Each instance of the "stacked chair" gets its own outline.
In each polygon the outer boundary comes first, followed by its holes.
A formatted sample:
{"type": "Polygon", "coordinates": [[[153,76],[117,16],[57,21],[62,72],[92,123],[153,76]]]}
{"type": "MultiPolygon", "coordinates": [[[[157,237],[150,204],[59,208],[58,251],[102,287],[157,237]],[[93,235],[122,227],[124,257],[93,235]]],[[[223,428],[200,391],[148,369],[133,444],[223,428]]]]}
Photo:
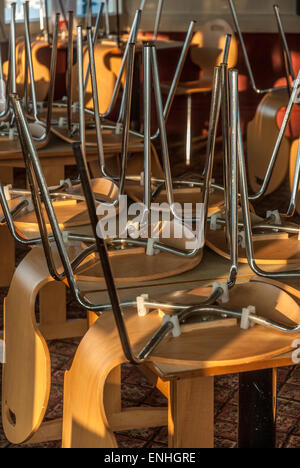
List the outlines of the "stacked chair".
{"type": "MultiPolygon", "coordinates": [[[[193,33],[194,21],[190,26],[165,107],[163,105],[155,41],[143,43],[144,111],[144,134],[130,129],[134,68],[141,11],[137,11],[123,58],[121,68],[109,107],[113,107],[123,81],[123,90],[118,121],[112,121],[108,112],[101,113],[99,102],[101,95],[95,60],[97,31],[87,27],[86,61],[89,66],[84,67],[83,27],[77,27],[78,109],[73,113],[73,75],[69,75],[67,104],[53,105],[54,74],[51,80],[47,121],[28,114],[28,108],[13,85],[7,98],[24,160],[29,188],[22,191],[0,185],[0,197],[3,219],[13,240],[32,248],[15,271],[4,306],[6,358],[2,381],[2,422],[7,439],[14,444],[29,443],[61,439],[63,448],[117,448],[115,432],[146,427],[168,426],[169,446],[173,448],[213,447],[213,376],[222,374],[291,365],[294,340],[300,339],[300,322],[299,291],[292,287],[293,281],[299,281],[299,227],[289,221],[295,212],[300,173],[300,150],[295,161],[291,199],[287,213],[269,212],[265,220],[255,215],[251,202],[266,194],[294,100],[300,88],[300,75],[290,87],[291,94],[285,118],[271,160],[262,177],[263,181],[256,196],[249,196],[241,124],[238,89],[238,71],[228,65],[232,37],[227,34],[220,66],[214,67],[208,140],[204,172],[198,179],[173,179],[166,124],[193,33]],[[69,141],[72,145],[78,173],[76,180],[61,181],[60,186],[48,187],[38,153],[36,125],[69,141]],[[51,361],[47,340],[82,337],[71,367],[65,374],[63,420],[44,423],[51,387],[51,361]],[[140,408],[122,409],[120,368],[125,361],[135,365],[154,382],[168,400],[168,408],[140,408]],[[224,174],[222,187],[213,182],[217,131],[220,121],[222,125],[224,174]],[[119,174],[109,172],[106,160],[109,145],[104,142],[113,136],[118,136],[119,174]],[[65,307],[66,286],[87,315],[85,319],[68,320],[65,307]],[[125,194],[140,203],[141,215],[138,219],[128,218],[126,225],[122,225],[122,216],[127,207],[120,202],[125,194]],[[88,144],[96,146],[99,155],[98,174],[93,174],[87,162],[88,144]],[[153,87],[158,126],[154,134],[151,129],[151,93],[153,87]],[[107,235],[104,220],[116,222],[119,236],[107,235]],[[179,279],[171,286],[160,279],[176,276],[189,286],[178,290],[179,279]],[[130,158],[133,148],[131,138],[138,138],[143,151],[130,158]],[[90,80],[91,106],[86,108],[85,84],[90,80]],[[182,217],[178,203],[191,203],[186,218],[182,217]],[[63,130],[55,125],[65,112],[67,124],[63,130]],[[36,317],[36,299],[40,298],[39,323],[36,317]],[[164,202],[162,213],[152,202],[164,202]],[[160,142],[161,154],[157,153],[154,143],[160,142]],[[216,253],[205,253],[205,243],[216,253]],[[242,264],[248,263],[247,275],[242,264]]],[[[27,58],[31,80],[32,100],[34,104],[34,85],[28,28],[25,20],[27,58]]],[[[55,69],[59,15],[53,31],[51,76],[55,69]]],[[[69,60],[73,53],[73,16],[69,14],[69,60]]],[[[159,2],[154,38],[157,34],[162,6],[159,2]]],[[[13,66],[10,81],[15,82],[13,66]]],[[[12,30],[11,47],[15,43],[12,30]]]]}
{"type": "MultiPolygon", "coordinates": [[[[296,119],[297,115],[293,115],[293,111],[297,106],[297,101],[291,102],[292,84],[296,77],[278,6],[274,4],[274,10],[276,22],[278,28],[287,85],[266,89],[260,89],[256,84],[253,71],[239,23],[237,12],[233,0],[228,0],[234,22],[240,41],[252,87],[255,93],[263,97],[257,109],[254,119],[249,123],[247,133],[247,165],[250,187],[253,192],[267,195],[276,192],[289,174],[291,191],[293,189],[294,177],[298,151],[298,136],[292,129],[298,125],[291,125],[292,121],[296,119]],[[272,167],[267,187],[261,191],[266,172],[272,167]],[[282,122],[281,129],[277,126],[282,122]],[[283,112],[284,118],[280,117],[283,112]],[[266,133],[269,137],[265,138],[266,133]]],[[[299,214],[299,199],[297,195],[296,210],[299,214]]]]}
{"type": "MultiPolygon", "coordinates": [[[[160,89],[156,53],[153,54],[153,79],[156,91],[157,110],[160,124],[159,129],[152,138],[157,139],[160,134],[163,144],[164,171],[160,165],[150,135],[150,107],[145,107],[145,120],[148,124],[144,135],[137,135],[141,145],[144,140],[144,156],[145,176],[141,174],[126,176],[134,169],[134,162],[131,157],[129,172],[127,165],[127,153],[135,151],[129,140],[133,133],[130,129],[130,113],[124,114],[124,108],[130,108],[132,80],[134,64],[134,49],[141,12],[137,10],[118,79],[110,107],[112,108],[117,97],[125,65],[127,65],[126,82],[121,104],[120,117],[116,123],[100,120],[108,117],[108,113],[101,116],[99,109],[98,89],[92,33],[90,28],[87,29],[89,66],[90,71],[93,101],[95,110],[93,121],[86,119],[86,114],[90,117],[90,112],[85,112],[84,94],[84,78],[82,28],[78,26],[77,43],[79,98],[79,122],[72,124],[72,76],[70,83],[70,99],[68,105],[62,107],[63,111],[69,111],[65,136],[52,124],[54,83],[54,74],[57,56],[57,48],[59,15],[56,15],[52,44],[51,82],[49,96],[47,119],[46,125],[36,117],[34,123],[30,123],[31,134],[38,127],[44,129],[48,136],[50,131],[71,143],[80,142],[84,150],[90,145],[96,146],[99,156],[98,172],[100,177],[92,180],[93,190],[98,201],[113,206],[118,205],[118,198],[125,190],[130,197],[141,200],[141,183],[144,183],[144,200],[150,200],[150,191],[154,190],[160,201],[164,199],[174,205],[175,201],[193,201],[196,195],[201,201],[201,183],[185,180],[176,181],[177,191],[175,199],[171,177],[169,157],[166,141],[166,123],[192,35],[194,22],[190,25],[165,108],[163,110],[160,89]],[[108,138],[113,140],[114,153],[119,150],[121,154],[121,176],[116,178],[107,174],[105,155],[110,152],[110,143],[106,143],[108,138]],[[161,178],[152,178],[150,175],[155,167],[161,178]],[[164,173],[167,179],[167,191],[164,190],[164,173]],[[107,128],[111,134],[105,133],[107,128]],[[154,155],[154,164],[151,163],[154,155]]],[[[180,244],[174,240],[173,245],[161,246],[160,262],[153,260],[155,249],[154,242],[130,242],[130,248],[125,251],[119,252],[114,249],[112,261],[116,264],[115,270],[120,272],[119,280],[128,281],[132,279],[128,273],[125,260],[126,253],[131,258],[135,256],[134,278],[153,279],[169,276],[194,268],[201,260],[203,251],[200,247],[187,252],[180,248],[180,244]],[[146,244],[148,253],[145,260],[143,248],[146,244]],[[119,267],[124,259],[124,269],[119,267]],[[140,257],[140,268],[136,266],[140,257]],[[143,273],[146,269],[147,275],[143,273]]],[[[52,194],[56,198],[57,212],[60,224],[75,231],[88,232],[86,225],[86,208],[84,203],[75,203],[83,200],[77,181],[61,181],[61,186],[51,188],[52,194]]],[[[13,214],[16,218],[15,227],[11,221],[8,226],[15,237],[20,238],[16,231],[23,233],[23,237],[31,237],[21,241],[28,245],[34,243],[34,231],[36,227],[36,219],[32,212],[24,214],[25,200],[16,197],[28,196],[28,191],[12,189],[8,186],[6,191],[11,199],[4,209],[7,213],[10,208],[14,210],[13,214]]],[[[223,202],[223,191],[217,188],[216,195],[210,208],[213,210],[223,202]]],[[[30,51],[30,36],[28,32],[26,39],[29,67],[32,77],[34,76],[30,51]]],[[[36,108],[33,78],[31,82],[33,108],[36,108]]],[[[145,100],[149,102],[150,80],[145,88],[145,100]]],[[[87,276],[94,280],[94,266],[89,264],[90,270],[87,276]]],[[[73,55],[73,39],[69,41],[69,55],[73,55]]],[[[28,31],[28,4],[25,14],[26,31],[28,31]]],[[[73,24],[72,16],[70,12],[69,25],[73,24]]],[[[72,26],[68,32],[72,38],[72,26]]],[[[173,225],[166,228],[174,229],[173,225]]],[[[97,35],[97,25],[94,40],[97,35]]],[[[62,108],[58,107],[59,114],[62,108]]],[[[142,166],[139,160],[138,167],[142,166]]]]}

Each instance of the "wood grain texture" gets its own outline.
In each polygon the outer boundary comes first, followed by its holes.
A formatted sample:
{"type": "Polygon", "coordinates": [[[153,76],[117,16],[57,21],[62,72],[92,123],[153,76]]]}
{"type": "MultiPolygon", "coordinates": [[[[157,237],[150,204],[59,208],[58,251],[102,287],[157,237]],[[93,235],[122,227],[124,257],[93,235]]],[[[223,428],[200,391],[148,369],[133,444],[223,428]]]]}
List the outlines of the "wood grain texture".
{"type": "MultiPolygon", "coordinates": [[[[31,41],[32,58],[35,77],[36,92],[38,101],[42,102],[46,100],[49,89],[50,77],[50,58],[51,50],[47,42],[38,39],[31,41]]],[[[19,96],[23,96],[25,76],[25,42],[23,38],[18,38],[16,45],[17,83],[17,92],[19,96]]],[[[7,79],[8,71],[8,62],[3,63],[3,69],[5,80],[7,79]]],[[[30,75],[28,78],[28,85],[30,85],[30,75]]]]}
{"type": "Polygon", "coordinates": [[[300,281],[299,279],[293,280],[287,280],[283,283],[269,278],[253,277],[251,281],[260,283],[265,284],[270,284],[275,286],[285,291],[290,295],[297,299],[295,300],[300,300],[300,281]]]}
{"type": "MultiPolygon", "coordinates": [[[[271,265],[271,264],[280,266],[282,265],[291,266],[300,263],[300,253],[298,235],[290,235],[287,240],[285,235],[283,240],[282,236],[275,233],[273,236],[273,242],[271,239],[272,235],[268,235],[267,239],[259,240],[259,236],[254,237],[254,247],[255,259],[258,264],[265,265],[271,265]]],[[[225,258],[230,259],[230,254],[226,243],[224,231],[220,230],[216,231],[208,230],[207,235],[206,245],[215,252],[225,258]]],[[[246,249],[239,247],[239,263],[248,263],[246,256],[246,249]]]]}
{"type": "MultiPolygon", "coordinates": [[[[106,129],[102,131],[103,139],[103,143],[105,154],[107,155],[115,153],[120,153],[122,146],[122,134],[117,134],[114,130],[110,130],[106,129]]],[[[72,144],[80,141],[79,133],[72,137],[69,136],[68,128],[61,128],[55,125],[52,125],[51,130],[56,136],[60,138],[67,143],[72,144]]],[[[131,134],[129,138],[129,151],[133,151],[142,152],[143,148],[142,139],[131,134]]],[[[86,144],[87,148],[97,148],[97,140],[96,131],[93,129],[86,129],[86,144]]]]}
{"type": "Polygon", "coordinates": [[[6,344],[7,362],[3,365],[2,404],[2,422],[7,439],[13,443],[19,444],[24,442],[32,436],[38,429],[44,417],[48,402],[50,391],[51,372],[50,357],[47,345],[37,326],[35,316],[35,303],[37,295],[43,284],[47,284],[49,280],[49,274],[42,256],[35,256],[35,261],[22,263],[16,270],[9,293],[5,301],[4,310],[4,335],[6,344]],[[44,267],[44,275],[40,274],[44,267]]]}
{"type": "MultiPolygon", "coordinates": [[[[275,145],[279,132],[277,124],[277,115],[280,109],[287,106],[289,99],[287,91],[283,90],[272,93],[266,94],[263,98],[257,109],[256,114],[252,122],[249,123],[247,134],[247,162],[250,187],[255,194],[260,189],[266,173],[275,145]]],[[[278,155],[271,180],[268,188],[266,194],[270,194],[279,188],[287,175],[289,164],[290,141],[284,136],[278,155]]]]}
{"type": "MultiPolygon", "coordinates": [[[[147,256],[144,248],[131,250],[110,252],[109,255],[115,279],[118,283],[129,283],[142,282],[156,280],[178,275],[193,269],[201,263],[202,257],[202,251],[193,258],[183,258],[176,255],[163,252],[153,256],[147,256]]],[[[104,282],[104,275],[98,257],[95,258],[77,270],[77,277],[78,281],[95,283],[104,282]]]]}
{"type": "Polygon", "coordinates": [[[214,379],[211,377],[198,377],[198,378],[173,381],[170,384],[169,413],[168,423],[169,443],[169,448],[214,448],[214,379]]]}
{"type": "MultiPolygon", "coordinates": [[[[191,443],[201,447],[212,445],[213,410],[212,379],[200,379],[201,373],[210,368],[232,365],[238,373],[239,366],[259,365],[265,360],[291,349],[291,337],[256,326],[250,330],[244,331],[234,325],[234,327],[188,332],[175,339],[171,337],[166,337],[149,359],[154,367],[168,365],[180,380],[180,370],[188,366],[194,366],[194,379],[198,374],[198,380],[181,380],[171,383],[170,394],[169,421],[170,445],[174,447],[187,447],[191,443]],[[199,425],[198,412],[203,416],[199,425]]],[[[105,392],[106,381],[112,370],[120,366],[125,360],[112,315],[108,311],[94,323],[83,339],[78,348],[72,367],[65,377],[63,447],[93,447],[112,448],[116,447],[116,442],[106,409],[105,392]]],[[[142,348],[162,321],[156,311],[143,318],[137,316],[136,311],[126,310],[124,314],[132,346],[136,352],[142,348]]],[[[273,316],[274,311],[280,313],[293,309],[299,318],[299,306],[284,291],[269,285],[264,287],[264,304],[261,303],[261,298],[257,298],[259,310],[267,311],[273,316]]],[[[239,297],[232,298],[236,301],[242,301],[240,307],[249,302],[256,302],[255,293],[257,285],[245,285],[237,285],[239,297]]]]}
{"type": "Polygon", "coordinates": [[[69,322],[65,321],[65,293],[63,284],[54,282],[50,276],[42,249],[37,247],[32,249],[16,269],[7,298],[4,305],[4,337],[6,345],[6,362],[3,366],[2,389],[2,423],[7,438],[11,443],[18,444],[28,441],[39,429],[46,412],[49,398],[51,379],[51,365],[49,351],[45,339],[67,338],[84,335],[88,326],[88,321],[69,322]],[[40,292],[41,304],[41,325],[37,324],[35,313],[36,300],[40,292]]]}

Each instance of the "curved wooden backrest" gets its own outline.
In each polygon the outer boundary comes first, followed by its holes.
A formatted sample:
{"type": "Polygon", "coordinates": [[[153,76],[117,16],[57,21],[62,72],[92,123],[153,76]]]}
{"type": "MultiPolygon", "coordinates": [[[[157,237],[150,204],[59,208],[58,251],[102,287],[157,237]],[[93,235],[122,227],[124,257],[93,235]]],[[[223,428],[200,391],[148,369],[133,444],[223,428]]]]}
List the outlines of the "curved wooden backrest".
{"type": "Polygon", "coordinates": [[[228,62],[229,68],[233,68],[236,65],[238,57],[238,44],[233,30],[229,24],[222,19],[217,19],[208,22],[201,26],[197,33],[194,36],[192,43],[193,47],[191,49],[191,59],[193,63],[201,68],[204,76],[213,76],[214,67],[221,64],[222,60],[226,37],[227,34],[231,34],[232,38],[228,62]]]}
{"type": "MultiPolygon", "coordinates": [[[[114,88],[120,70],[122,59],[122,55],[120,49],[108,45],[96,44],[94,50],[97,79],[100,110],[101,113],[105,113],[108,109],[110,104],[114,88]]],[[[92,90],[91,79],[89,79],[86,91],[86,107],[93,108],[92,90]]],[[[77,77],[78,69],[75,63],[73,73],[74,73],[73,101],[77,99],[78,93],[78,81],[77,77]]],[[[85,77],[89,62],[87,46],[85,44],[84,49],[84,61],[83,59],[84,75],[85,77]]],[[[125,76],[123,76],[122,84],[124,87],[125,76]]]]}
{"type": "MultiPolygon", "coordinates": [[[[51,51],[47,42],[36,40],[32,42],[32,55],[36,86],[37,100],[42,102],[46,100],[49,88],[50,76],[50,59],[51,51]]],[[[25,69],[25,43],[23,38],[18,38],[16,46],[17,81],[17,91],[19,96],[23,96],[24,89],[25,69]]],[[[3,65],[3,71],[5,80],[7,80],[8,70],[8,60],[3,65]]],[[[30,78],[28,75],[28,84],[30,84],[30,78]]]]}
{"type": "Polygon", "coordinates": [[[6,362],[3,367],[2,390],[2,423],[6,436],[10,442],[18,444],[27,440],[39,427],[44,417],[47,407],[50,393],[51,371],[50,354],[45,340],[38,329],[35,314],[35,306],[37,295],[41,288],[51,280],[44,257],[40,249],[33,249],[29,254],[28,260],[32,261],[22,263],[16,270],[9,292],[4,305],[6,354],[6,362]]]}
{"type": "MultiPolygon", "coordinates": [[[[289,97],[286,89],[275,93],[269,93],[264,96],[257,109],[254,119],[248,124],[247,137],[247,160],[249,179],[251,189],[256,192],[260,189],[270,161],[279,132],[277,124],[277,117],[278,113],[282,107],[287,105],[289,97]]],[[[269,194],[278,189],[286,177],[288,170],[290,147],[290,140],[285,136],[282,142],[269,186],[266,194],[269,194]]]]}

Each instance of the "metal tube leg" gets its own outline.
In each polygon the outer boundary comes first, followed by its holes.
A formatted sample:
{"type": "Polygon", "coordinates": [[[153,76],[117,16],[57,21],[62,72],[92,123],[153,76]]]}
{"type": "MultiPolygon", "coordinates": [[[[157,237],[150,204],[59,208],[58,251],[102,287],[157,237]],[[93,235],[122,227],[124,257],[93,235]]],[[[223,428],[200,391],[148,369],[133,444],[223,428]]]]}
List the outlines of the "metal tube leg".
{"type": "Polygon", "coordinates": [[[49,11],[48,0],[45,0],[44,2],[45,14],[45,18],[46,32],[46,36],[49,46],[51,45],[51,38],[49,22],[49,11]]]}
{"type": "Polygon", "coordinates": [[[191,161],[191,149],[192,129],[191,130],[192,122],[192,95],[189,94],[187,98],[187,123],[186,144],[186,165],[190,167],[191,161]]]}
{"type": "Polygon", "coordinates": [[[276,400],[277,372],[275,369],[265,370],[240,374],[239,409],[239,448],[275,448],[276,442],[276,400]]]}
{"type": "Polygon", "coordinates": [[[10,53],[11,67],[11,88],[10,88],[12,93],[15,94],[17,93],[17,86],[16,82],[17,78],[16,63],[16,4],[12,2],[11,7],[11,15],[12,17],[11,21],[10,38],[10,43],[11,49],[10,53]]]}
{"type": "Polygon", "coordinates": [[[109,5],[108,0],[105,0],[105,21],[106,37],[109,37],[110,35],[110,27],[109,10],[109,5]]]}
{"type": "Polygon", "coordinates": [[[73,86],[73,66],[74,58],[73,54],[74,54],[73,38],[74,16],[74,12],[69,10],[68,33],[68,43],[67,60],[68,64],[67,79],[67,108],[68,126],[69,136],[72,132],[72,119],[73,117],[72,112],[73,96],[72,92],[73,86]]]}
{"type": "Polygon", "coordinates": [[[145,101],[144,110],[144,172],[145,176],[144,193],[144,203],[148,214],[150,212],[151,198],[151,44],[145,44],[143,49],[144,71],[144,103],[145,101]]]}
{"type": "Polygon", "coordinates": [[[182,74],[183,69],[190,47],[193,36],[194,29],[196,22],[192,21],[190,24],[186,37],[184,45],[182,49],[181,53],[173,79],[169,92],[165,105],[164,112],[164,117],[166,122],[167,122],[170,112],[173,103],[180,78],[182,74]]]}
{"type": "Polygon", "coordinates": [[[159,28],[161,20],[162,12],[164,4],[164,0],[159,0],[158,5],[156,18],[154,30],[153,40],[156,41],[158,36],[159,28]]]}
{"type": "Polygon", "coordinates": [[[297,196],[299,191],[300,171],[300,137],[299,139],[299,143],[297,157],[295,170],[293,184],[290,202],[289,207],[287,213],[287,217],[293,217],[295,213],[297,200],[297,196]]]}

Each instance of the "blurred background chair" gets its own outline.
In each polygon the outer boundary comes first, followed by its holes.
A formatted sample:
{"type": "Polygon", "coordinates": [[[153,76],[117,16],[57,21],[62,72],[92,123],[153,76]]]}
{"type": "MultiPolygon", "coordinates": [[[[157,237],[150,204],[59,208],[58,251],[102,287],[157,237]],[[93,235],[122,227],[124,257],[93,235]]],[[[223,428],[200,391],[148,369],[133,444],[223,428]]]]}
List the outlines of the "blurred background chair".
{"type": "MultiPolygon", "coordinates": [[[[232,38],[228,61],[228,67],[231,68],[236,65],[238,57],[238,44],[234,35],[234,31],[228,23],[222,19],[217,19],[204,23],[195,34],[192,43],[190,54],[191,61],[201,69],[200,78],[194,81],[183,81],[179,83],[176,94],[178,96],[186,96],[187,104],[186,141],[186,165],[189,166],[191,162],[192,134],[192,101],[193,95],[207,93],[211,92],[212,88],[214,69],[215,65],[220,65],[222,61],[226,35],[231,34],[232,38]]],[[[166,95],[169,91],[170,86],[167,82],[162,85],[162,90],[166,95]]]]}

